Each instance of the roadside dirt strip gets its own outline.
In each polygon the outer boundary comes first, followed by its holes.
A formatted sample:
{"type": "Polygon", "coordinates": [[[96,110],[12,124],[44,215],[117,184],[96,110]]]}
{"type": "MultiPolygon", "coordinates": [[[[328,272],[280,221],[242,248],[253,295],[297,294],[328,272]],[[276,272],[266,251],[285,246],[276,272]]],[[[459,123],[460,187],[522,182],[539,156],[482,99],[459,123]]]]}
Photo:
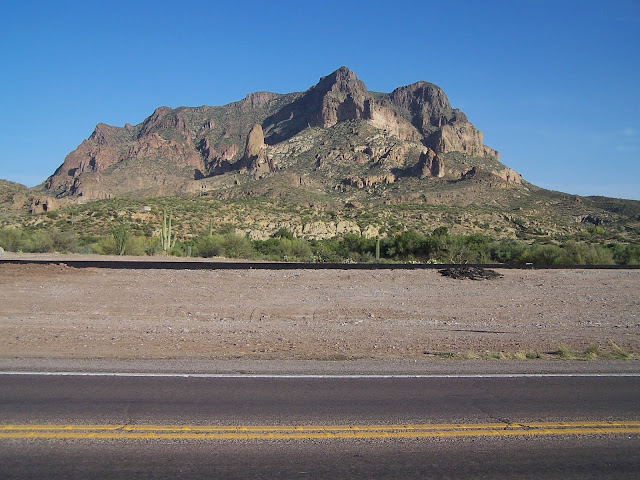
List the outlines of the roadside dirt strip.
{"type": "Polygon", "coordinates": [[[518,436],[576,435],[640,434],[640,421],[622,421],[582,422],[546,422],[508,423],[389,425],[314,425],[298,426],[258,425],[236,426],[140,425],[0,425],[0,439],[90,439],[205,440],[295,440],[318,439],[373,439],[459,437],[495,437],[518,436]]]}
{"type": "Polygon", "coordinates": [[[153,270],[74,268],[61,264],[48,265],[0,264],[0,358],[209,359],[337,360],[406,359],[415,360],[456,356],[467,358],[533,358],[560,353],[563,357],[586,353],[591,359],[613,355],[626,359],[640,351],[640,270],[500,270],[501,278],[479,281],[443,277],[435,270],[153,270]]]}
{"type": "Polygon", "coordinates": [[[312,360],[420,359],[458,355],[469,358],[486,356],[500,358],[502,353],[524,359],[561,351],[564,356],[587,352],[593,356],[640,354],[640,270],[501,270],[502,278],[482,281],[460,280],[441,276],[436,270],[392,270],[370,271],[328,270],[151,270],[77,269],[62,265],[0,265],[0,358],[239,359],[312,360]]]}

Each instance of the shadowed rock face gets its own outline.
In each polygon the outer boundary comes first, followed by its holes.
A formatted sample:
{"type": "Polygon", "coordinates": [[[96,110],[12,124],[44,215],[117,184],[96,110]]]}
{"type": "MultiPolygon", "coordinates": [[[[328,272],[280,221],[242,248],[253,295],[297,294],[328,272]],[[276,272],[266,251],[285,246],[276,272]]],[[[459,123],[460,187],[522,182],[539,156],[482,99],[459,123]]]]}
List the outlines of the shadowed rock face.
{"type": "Polygon", "coordinates": [[[372,99],[363,82],[359,80],[355,74],[345,67],[341,67],[330,75],[321,78],[318,84],[308,90],[299,98],[273,115],[265,119],[263,123],[267,144],[273,145],[293,136],[308,127],[317,127],[324,128],[331,127],[340,121],[369,117],[367,102],[372,99]]]}
{"type": "Polygon", "coordinates": [[[466,117],[458,110],[454,110],[451,106],[445,93],[437,85],[422,81],[410,85],[398,88],[391,93],[387,98],[383,100],[383,104],[391,104],[408,112],[411,117],[411,122],[423,135],[431,132],[434,127],[439,128],[455,120],[466,121],[466,117]]]}
{"type": "Polygon", "coordinates": [[[160,195],[202,191],[200,181],[234,172],[263,177],[295,164],[298,155],[306,154],[330,171],[331,162],[339,161],[344,169],[352,162],[362,170],[356,174],[364,186],[380,183],[390,184],[397,175],[459,179],[472,165],[458,171],[448,165],[446,154],[459,153],[469,157],[490,158],[493,166],[492,174],[510,184],[519,184],[520,176],[499,164],[497,152],[482,144],[482,133],[473,126],[462,112],[451,107],[446,95],[438,86],[424,81],[398,88],[389,94],[371,93],[357,75],[345,67],[341,67],[304,92],[283,95],[267,92],[250,93],[241,101],[219,107],[159,107],[139,125],[120,128],[98,123],[92,135],[66,156],[64,162],[46,182],[45,188],[56,197],[79,196],[89,199],[104,198],[127,194],[160,195]],[[338,134],[341,147],[327,151],[327,138],[304,134],[315,129],[338,131],[330,137],[334,143],[338,134]],[[337,129],[344,122],[362,122],[346,129],[337,129]],[[367,143],[361,134],[365,129],[376,145],[367,143]]]}

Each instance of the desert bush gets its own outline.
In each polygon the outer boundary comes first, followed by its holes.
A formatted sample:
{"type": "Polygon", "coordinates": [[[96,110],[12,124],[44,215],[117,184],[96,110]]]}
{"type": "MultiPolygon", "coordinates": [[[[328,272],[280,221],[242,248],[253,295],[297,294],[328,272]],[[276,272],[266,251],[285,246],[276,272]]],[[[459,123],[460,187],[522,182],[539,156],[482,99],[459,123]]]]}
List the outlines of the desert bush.
{"type": "Polygon", "coordinates": [[[494,261],[501,263],[516,264],[522,264],[526,262],[523,259],[527,251],[528,247],[525,243],[511,239],[505,240],[507,239],[492,243],[488,246],[490,258],[494,261]]]}
{"type": "Polygon", "coordinates": [[[137,236],[131,236],[128,240],[125,245],[124,252],[125,255],[130,255],[139,256],[146,255],[149,243],[151,239],[147,237],[137,236]]]}
{"type": "Polygon", "coordinates": [[[252,242],[244,236],[229,232],[223,235],[219,234],[209,235],[199,238],[193,247],[192,254],[203,257],[223,256],[231,258],[251,258],[254,253],[252,242]]]}
{"type": "Polygon", "coordinates": [[[273,237],[266,240],[257,240],[252,243],[257,254],[269,259],[274,260],[280,260],[283,254],[282,247],[282,238],[271,236],[273,237]]]}
{"type": "Polygon", "coordinates": [[[78,251],[78,245],[77,237],[72,232],[63,232],[56,228],[48,230],[41,230],[33,231],[23,230],[11,227],[5,227],[0,230],[0,246],[8,251],[37,253],[56,252],[65,253],[78,251]]]}
{"type": "Polygon", "coordinates": [[[607,247],[613,256],[615,263],[622,265],[636,265],[640,264],[640,245],[635,245],[631,244],[625,245],[617,243],[609,244],[607,247]]]}
{"type": "Polygon", "coordinates": [[[4,250],[9,251],[17,252],[18,251],[23,250],[24,238],[25,236],[23,231],[19,229],[12,227],[4,227],[0,229],[0,245],[4,250]]]}
{"type": "Polygon", "coordinates": [[[564,263],[574,265],[607,265],[614,264],[614,258],[612,252],[604,247],[596,244],[588,244],[571,241],[563,244],[564,256],[564,263]]]}
{"type": "Polygon", "coordinates": [[[313,253],[309,242],[303,239],[281,237],[277,238],[272,238],[262,241],[253,241],[255,252],[264,257],[274,260],[305,261],[311,261],[313,257],[313,253]]]}
{"type": "Polygon", "coordinates": [[[38,231],[33,233],[30,237],[25,243],[22,250],[35,253],[40,253],[51,252],[55,251],[53,239],[49,233],[44,231],[38,231]]]}
{"type": "Polygon", "coordinates": [[[247,237],[233,233],[228,233],[223,236],[223,250],[224,256],[231,258],[251,258],[254,253],[252,242],[247,237]]]}
{"type": "Polygon", "coordinates": [[[542,245],[534,244],[524,253],[523,257],[524,263],[532,263],[538,265],[560,265],[565,263],[564,253],[559,246],[550,244],[542,245]]]}
{"type": "Polygon", "coordinates": [[[346,234],[340,239],[334,239],[328,244],[329,249],[336,253],[341,259],[357,261],[364,255],[375,255],[375,247],[376,239],[367,239],[367,238],[357,234],[346,234]]]}
{"type": "Polygon", "coordinates": [[[224,237],[221,235],[206,235],[206,236],[199,238],[195,246],[194,253],[195,255],[208,258],[208,257],[221,256],[223,253],[223,247],[224,237]]]}
{"type": "Polygon", "coordinates": [[[115,253],[119,255],[124,255],[128,244],[131,237],[131,233],[130,229],[129,224],[122,220],[119,224],[111,226],[111,233],[113,237],[115,245],[115,253]]]}
{"type": "Polygon", "coordinates": [[[162,247],[161,240],[159,236],[153,236],[149,237],[145,237],[145,242],[144,253],[149,256],[158,255],[162,252],[162,247]]]}
{"type": "Polygon", "coordinates": [[[90,250],[95,253],[102,255],[115,255],[117,252],[117,246],[115,240],[113,236],[108,236],[100,239],[96,242],[90,245],[90,250]]]}
{"type": "Polygon", "coordinates": [[[464,238],[460,236],[456,236],[454,237],[449,237],[446,247],[446,256],[445,261],[448,263],[464,264],[469,263],[478,263],[476,253],[466,243],[464,238]]]}
{"type": "Polygon", "coordinates": [[[418,255],[422,253],[424,249],[425,237],[419,233],[413,230],[408,230],[395,237],[395,250],[398,255],[418,255]]]}
{"type": "Polygon", "coordinates": [[[78,251],[78,239],[75,233],[67,231],[61,231],[56,229],[52,229],[49,233],[54,250],[56,252],[72,253],[78,251]]]}

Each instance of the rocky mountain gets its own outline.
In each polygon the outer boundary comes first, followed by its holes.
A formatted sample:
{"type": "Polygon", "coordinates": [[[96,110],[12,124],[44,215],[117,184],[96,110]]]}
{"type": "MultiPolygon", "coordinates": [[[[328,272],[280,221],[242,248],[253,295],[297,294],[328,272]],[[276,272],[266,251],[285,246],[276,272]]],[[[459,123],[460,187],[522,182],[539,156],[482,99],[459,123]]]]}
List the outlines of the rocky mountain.
{"type": "Polygon", "coordinates": [[[347,194],[345,198],[368,196],[392,201],[403,198],[430,197],[432,201],[460,196],[451,192],[466,189],[472,192],[513,190],[523,192],[532,187],[516,172],[500,163],[498,152],[483,144],[482,134],[461,111],[452,107],[442,89],[424,81],[401,87],[390,93],[370,92],[362,81],[346,67],[341,67],[304,92],[285,94],[258,92],[247,95],[243,100],[222,106],[180,107],[175,109],[160,107],[140,124],[121,127],[98,124],[93,133],[65,158],[64,163],[44,183],[44,193],[59,200],[65,198],[83,201],[121,196],[140,197],[171,195],[210,195],[222,198],[244,195],[291,196],[294,189],[298,197],[347,194]]]}
{"type": "Polygon", "coordinates": [[[60,201],[35,189],[31,189],[21,184],[0,179],[0,217],[14,216],[25,213],[35,214],[54,210],[62,203],[66,203],[65,200],[60,201]]]}

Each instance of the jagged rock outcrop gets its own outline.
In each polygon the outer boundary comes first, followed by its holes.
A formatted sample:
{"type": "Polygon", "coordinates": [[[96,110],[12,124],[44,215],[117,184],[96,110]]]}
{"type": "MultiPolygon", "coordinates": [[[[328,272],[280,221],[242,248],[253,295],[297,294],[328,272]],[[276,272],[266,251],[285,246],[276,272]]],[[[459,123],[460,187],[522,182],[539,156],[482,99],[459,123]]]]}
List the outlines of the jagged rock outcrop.
{"type": "Polygon", "coordinates": [[[456,121],[449,124],[444,125],[431,136],[433,148],[437,153],[460,152],[464,153],[470,156],[485,156],[485,152],[482,133],[471,124],[467,122],[456,121]]]}
{"type": "Polygon", "coordinates": [[[199,148],[205,164],[206,171],[211,175],[220,175],[232,170],[232,160],[237,154],[239,150],[237,145],[233,144],[220,153],[213,147],[209,138],[205,136],[200,143],[199,148]]]}
{"type": "Polygon", "coordinates": [[[241,110],[248,111],[262,107],[272,100],[276,99],[279,95],[271,92],[261,91],[247,94],[245,98],[242,102],[241,110]]]}
{"type": "Polygon", "coordinates": [[[263,124],[267,144],[272,145],[291,137],[308,127],[328,128],[341,121],[359,118],[370,118],[369,108],[372,98],[363,82],[359,80],[355,74],[344,66],[329,75],[321,78],[318,84],[312,87],[294,101],[273,115],[266,118],[263,124]]]}
{"type": "Polygon", "coordinates": [[[395,182],[396,178],[393,173],[387,173],[389,174],[372,175],[361,178],[362,177],[352,177],[345,179],[344,183],[346,184],[360,189],[365,187],[369,187],[373,186],[377,184],[391,184],[395,182]]]}
{"type": "Polygon", "coordinates": [[[492,171],[493,174],[502,179],[509,184],[522,184],[522,176],[513,169],[507,167],[501,170],[497,171],[492,171]]]}
{"type": "Polygon", "coordinates": [[[387,150],[379,156],[373,156],[377,159],[376,163],[379,165],[389,167],[387,168],[399,167],[403,166],[406,158],[409,152],[413,145],[407,144],[394,144],[387,150]]]}
{"type": "Polygon", "coordinates": [[[315,120],[311,125],[323,128],[331,127],[340,121],[361,118],[369,118],[369,108],[370,96],[363,82],[359,80],[355,74],[345,67],[341,67],[334,73],[321,79],[317,86],[314,94],[322,96],[321,109],[315,113],[315,120]]]}
{"type": "Polygon", "coordinates": [[[46,182],[45,189],[55,197],[73,196],[94,199],[133,194],[142,195],[184,194],[189,192],[206,193],[207,189],[243,183],[231,175],[250,174],[252,179],[270,176],[292,167],[299,178],[309,174],[315,188],[351,185],[361,188],[378,184],[389,185],[407,176],[461,178],[460,174],[474,167],[505,180],[506,185],[521,185],[521,176],[499,163],[498,152],[484,145],[482,134],[460,110],[453,108],[441,87],[422,81],[398,88],[389,94],[371,93],[357,75],[345,67],[341,67],[304,92],[285,94],[262,92],[248,94],[243,100],[219,107],[159,107],[139,125],[119,127],[98,124],[91,136],[66,157],[64,162],[46,182]],[[204,182],[210,178],[219,176],[227,180],[204,182]]]}
{"type": "Polygon", "coordinates": [[[431,176],[441,178],[445,176],[445,166],[442,157],[434,151],[429,148],[425,148],[421,154],[418,162],[414,168],[414,172],[421,178],[431,176]]]}
{"type": "Polygon", "coordinates": [[[415,126],[399,115],[395,111],[380,105],[374,104],[369,104],[369,122],[374,126],[402,140],[420,141],[422,137],[420,133],[415,126]]]}
{"type": "Polygon", "coordinates": [[[276,171],[276,167],[274,163],[267,153],[267,147],[264,142],[264,135],[263,130],[260,124],[255,124],[252,128],[247,138],[244,155],[241,160],[241,164],[240,171],[245,170],[250,173],[260,176],[276,171]]]}
{"type": "Polygon", "coordinates": [[[261,150],[265,149],[264,136],[263,130],[260,124],[255,124],[248,135],[244,155],[244,159],[250,159],[258,156],[261,150]]]}
{"type": "Polygon", "coordinates": [[[30,210],[32,214],[36,214],[53,211],[57,206],[57,202],[53,198],[46,196],[37,196],[32,199],[30,210]]]}
{"type": "Polygon", "coordinates": [[[388,97],[382,101],[382,105],[389,104],[408,112],[411,118],[411,122],[424,136],[429,134],[435,129],[457,120],[466,121],[464,114],[458,110],[452,108],[446,95],[437,85],[422,81],[413,84],[395,89],[388,97]]]}

